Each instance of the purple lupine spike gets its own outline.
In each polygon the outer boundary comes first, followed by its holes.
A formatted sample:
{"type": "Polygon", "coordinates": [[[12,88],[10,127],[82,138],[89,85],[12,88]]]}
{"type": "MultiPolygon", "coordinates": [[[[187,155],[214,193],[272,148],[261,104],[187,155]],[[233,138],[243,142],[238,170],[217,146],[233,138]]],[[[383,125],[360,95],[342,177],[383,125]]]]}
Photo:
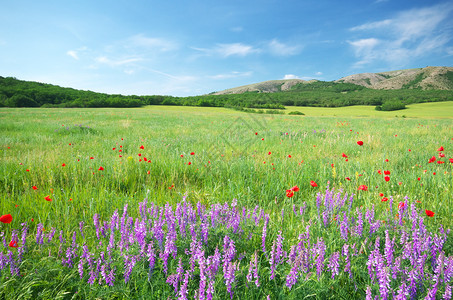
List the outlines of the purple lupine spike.
{"type": "Polygon", "coordinates": [[[52,227],[50,232],[47,237],[47,243],[50,243],[52,240],[56,232],[56,229],[53,227],[52,227]]]}
{"type": "Polygon", "coordinates": [[[373,300],[371,288],[370,286],[367,286],[366,291],[366,300],[373,300]]]}
{"type": "Polygon", "coordinates": [[[147,255],[149,264],[148,279],[149,281],[153,272],[156,258],[156,255],[153,248],[153,241],[152,241],[148,244],[147,251],[147,255]]]}
{"type": "Polygon", "coordinates": [[[43,237],[44,239],[43,233],[43,229],[44,227],[42,223],[39,223],[37,226],[36,243],[40,245],[44,244],[43,243],[43,237]]]}
{"type": "Polygon", "coordinates": [[[238,262],[233,263],[233,262],[230,261],[227,266],[226,271],[224,274],[225,284],[232,300],[234,292],[232,289],[232,284],[234,283],[235,279],[235,273],[238,268],[238,262]]]}
{"type": "Polygon", "coordinates": [[[184,273],[184,280],[179,291],[179,296],[178,300],[186,300],[187,298],[188,291],[187,288],[190,274],[189,271],[186,271],[185,275],[184,273]]]}
{"type": "Polygon", "coordinates": [[[128,256],[126,255],[124,262],[124,279],[126,284],[129,281],[132,270],[137,262],[135,256],[128,256]]]}
{"type": "Polygon", "coordinates": [[[363,231],[363,214],[359,208],[357,207],[356,211],[357,215],[357,224],[355,228],[355,234],[360,237],[362,237],[363,231]]]}
{"type": "Polygon", "coordinates": [[[389,272],[388,268],[384,266],[384,260],[382,256],[380,253],[375,253],[376,257],[377,265],[376,269],[379,286],[379,288],[381,299],[385,300],[388,299],[390,286],[390,279],[389,272]]]}
{"type": "Polygon", "coordinates": [[[332,275],[332,279],[334,279],[337,274],[338,276],[339,272],[339,259],[340,253],[338,252],[334,252],[331,256],[329,260],[329,262],[327,268],[331,271],[332,275]]]}
{"type": "Polygon", "coordinates": [[[320,279],[324,266],[324,258],[326,247],[326,246],[322,238],[318,238],[318,241],[316,247],[317,256],[316,259],[316,265],[318,281],[320,279]]]}
{"type": "Polygon", "coordinates": [[[305,201],[304,201],[303,205],[300,207],[300,211],[299,212],[301,216],[303,216],[307,207],[307,205],[305,201]]]}
{"type": "Polygon", "coordinates": [[[394,250],[395,238],[392,239],[394,240],[390,240],[389,234],[389,230],[385,230],[385,247],[384,252],[388,267],[391,267],[393,263],[393,254],[394,250]]]}
{"type": "Polygon", "coordinates": [[[81,257],[78,264],[78,271],[81,281],[83,278],[83,273],[84,275],[83,266],[83,258],[81,257]]]}
{"type": "Polygon", "coordinates": [[[267,232],[267,225],[269,221],[269,216],[267,213],[265,216],[264,226],[263,224],[262,239],[262,249],[263,253],[266,253],[266,245],[265,247],[267,232]]]}
{"type": "MultiPolygon", "coordinates": [[[[26,248],[26,239],[28,232],[29,227],[28,226],[27,222],[20,224],[22,225],[21,234],[21,245],[25,250],[26,248]]],[[[55,230],[54,228],[53,230],[55,230]]]]}
{"type": "Polygon", "coordinates": [[[199,259],[199,263],[200,277],[198,293],[198,299],[203,300],[205,299],[205,293],[207,277],[206,274],[207,262],[203,255],[199,259]]]}
{"type": "Polygon", "coordinates": [[[407,295],[409,295],[406,283],[403,279],[402,283],[397,292],[397,294],[394,299],[397,300],[405,300],[407,299],[407,295]]]}
{"type": "Polygon", "coordinates": [[[344,244],[342,250],[342,254],[345,259],[345,261],[344,272],[345,272],[349,273],[349,277],[352,278],[351,263],[350,259],[349,246],[348,244],[344,244]]]}
{"type": "Polygon", "coordinates": [[[349,233],[348,224],[348,218],[346,212],[344,212],[343,219],[340,223],[340,232],[341,238],[345,240],[346,242],[348,239],[348,231],[349,233]]]}
{"type": "Polygon", "coordinates": [[[93,221],[96,231],[97,240],[98,239],[100,239],[100,228],[99,215],[96,213],[93,217],[93,221]]]}
{"type": "Polygon", "coordinates": [[[448,300],[450,300],[452,297],[452,292],[451,287],[448,283],[445,288],[445,292],[443,296],[443,299],[448,300]]]}

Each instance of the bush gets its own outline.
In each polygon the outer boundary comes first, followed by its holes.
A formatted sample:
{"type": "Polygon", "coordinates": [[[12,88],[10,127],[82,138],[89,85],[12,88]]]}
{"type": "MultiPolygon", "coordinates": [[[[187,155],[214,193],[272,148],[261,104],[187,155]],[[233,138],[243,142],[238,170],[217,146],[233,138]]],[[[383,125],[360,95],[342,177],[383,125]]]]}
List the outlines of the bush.
{"type": "Polygon", "coordinates": [[[406,107],[404,103],[399,100],[396,100],[392,101],[388,101],[384,102],[381,106],[376,106],[376,108],[375,109],[379,111],[393,111],[397,110],[406,109],[406,107]]]}
{"type": "Polygon", "coordinates": [[[288,115],[306,115],[302,112],[298,111],[291,111],[293,112],[289,112],[288,115]]]}

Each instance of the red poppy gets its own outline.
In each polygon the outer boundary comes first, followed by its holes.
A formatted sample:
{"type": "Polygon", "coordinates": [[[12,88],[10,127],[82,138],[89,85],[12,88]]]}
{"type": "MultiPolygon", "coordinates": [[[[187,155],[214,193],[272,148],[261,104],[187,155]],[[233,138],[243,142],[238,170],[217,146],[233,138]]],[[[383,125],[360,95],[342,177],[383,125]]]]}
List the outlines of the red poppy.
{"type": "Polygon", "coordinates": [[[357,141],[357,143],[359,146],[363,146],[363,141],[357,141]]]}
{"type": "Polygon", "coordinates": [[[33,191],[34,190],[35,190],[39,189],[35,186],[32,186],[33,191]]]}
{"type": "Polygon", "coordinates": [[[289,197],[289,198],[294,196],[294,190],[293,192],[290,188],[290,190],[286,190],[286,196],[289,197]]]}
{"type": "Polygon", "coordinates": [[[122,152],[122,149],[120,149],[119,152],[122,152]]]}
{"type": "Polygon", "coordinates": [[[5,223],[10,223],[12,222],[12,218],[11,214],[7,214],[0,217],[0,222],[5,223]]]}
{"type": "Polygon", "coordinates": [[[67,165],[64,163],[63,162],[62,167],[65,167],[67,165]]]}
{"type": "Polygon", "coordinates": [[[50,202],[51,201],[53,200],[49,197],[51,196],[47,196],[46,195],[45,200],[50,202]]]}
{"type": "Polygon", "coordinates": [[[18,247],[18,245],[16,241],[12,240],[9,244],[9,247],[16,248],[18,247]]]}
{"type": "Polygon", "coordinates": [[[451,158],[449,159],[450,163],[453,163],[453,158],[451,158]]]}
{"type": "Polygon", "coordinates": [[[264,141],[264,138],[262,138],[262,141],[264,141]]]}
{"type": "Polygon", "coordinates": [[[387,159],[385,159],[385,162],[389,162],[389,160],[387,159]]]}
{"type": "Polygon", "coordinates": [[[342,153],[342,157],[347,158],[349,157],[344,153],[342,153]]]}
{"type": "Polygon", "coordinates": [[[193,152],[191,152],[190,155],[195,155],[195,153],[193,152]]]}
{"type": "Polygon", "coordinates": [[[438,164],[442,164],[446,162],[443,161],[437,161],[438,164]]]}
{"type": "Polygon", "coordinates": [[[291,158],[291,155],[288,155],[288,158],[291,158]]]}
{"type": "Polygon", "coordinates": [[[147,161],[147,158],[145,157],[142,159],[145,161],[147,161]]]}
{"type": "Polygon", "coordinates": [[[29,172],[31,170],[27,169],[26,168],[26,172],[29,172]]]}
{"type": "Polygon", "coordinates": [[[438,151],[444,151],[444,149],[442,145],[441,147],[436,150],[438,151]]]}
{"type": "Polygon", "coordinates": [[[268,152],[268,155],[271,155],[271,152],[268,152]]]}
{"type": "Polygon", "coordinates": [[[358,188],[358,190],[368,191],[368,187],[365,185],[360,185],[358,188]]]}
{"type": "Polygon", "coordinates": [[[291,188],[291,190],[295,192],[298,192],[300,190],[297,185],[291,188]]]}
{"type": "Polygon", "coordinates": [[[147,174],[150,174],[150,171],[147,171],[147,174]]]}
{"type": "Polygon", "coordinates": [[[316,182],[312,180],[311,182],[310,180],[310,185],[313,187],[317,187],[318,186],[316,182]]]}
{"type": "Polygon", "coordinates": [[[385,195],[383,193],[379,193],[379,196],[382,197],[385,195]]]}
{"type": "Polygon", "coordinates": [[[191,162],[188,162],[188,165],[191,165],[191,162]]]}
{"type": "Polygon", "coordinates": [[[105,170],[104,169],[101,165],[98,170],[101,171],[105,170]]]}
{"type": "Polygon", "coordinates": [[[431,163],[436,161],[436,157],[434,156],[433,156],[429,159],[428,163],[431,163]]]}
{"type": "Polygon", "coordinates": [[[351,180],[350,177],[346,177],[345,179],[349,181],[351,180]]]}
{"type": "Polygon", "coordinates": [[[115,147],[111,149],[113,150],[117,149],[115,148],[115,147]]]}
{"type": "Polygon", "coordinates": [[[138,153],[138,156],[141,157],[141,153],[138,153]]]}
{"type": "Polygon", "coordinates": [[[425,210],[426,215],[429,217],[432,217],[436,214],[434,212],[429,210],[425,210]]]}
{"type": "Polygon", "coordinates": [[[411,149],[408,149],[409,152],[411,152],[411,149]]]}
{"type": "Polygon", "coordinates": [[[445,157],[445,154],[443,153],[439,153],[439,158],[445,157]]]}
{"type": "Polygon", "coordinates": [[[142,145],[138,148],[143,149],[144,149],[144,146],[142,145]]]}
{"type": "Polygon", "coordinates": [[[383,197],[381,200],[381,202],[385,202],[389,200],[388,199],[387,197],[383,197]]]}
{"type": "Polygon", "coordinates": [[[419,181],[422,179],[419,177],[416,179],[419,181]]]}
{"type": "Polygon", "coordinates": [[[405,202],[400,202],[398,205],[398,209],[403,209],[405,206],[405,202]]]}
{"type": "Polygon", "coordinates": [[[258,135],[258,132],[255,132],[255,135],[258,135]]]}
{"type": "Polygon", "coordinates": [[[184,157],[181,153],[180,157],[184,157]]]}
{"type": "Polygon", "coordinates": [[[376,171],[379,172],[377,173],[381,175],[382,174],[381,170],[376,171]]]}
{"type": "Polygon", "coordinates": [[[389,176],[385,176],[384,178],[386,182],[390,181],[390,177],[389,176]]]}
{"type": "Polygon", "coordinates": [[[387,170],[385,172],[384,170],[384,175],[390,175],[391,172],[387,170]]]}

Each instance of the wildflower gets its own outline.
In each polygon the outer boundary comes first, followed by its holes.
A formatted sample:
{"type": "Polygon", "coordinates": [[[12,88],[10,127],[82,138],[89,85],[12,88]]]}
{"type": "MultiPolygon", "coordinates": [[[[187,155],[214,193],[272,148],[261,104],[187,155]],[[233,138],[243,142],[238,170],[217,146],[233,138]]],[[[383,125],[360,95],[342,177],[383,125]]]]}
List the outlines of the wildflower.
{"type": "Polygon", "coordinates": [[[384,175],[390,175],[391,172],[387,170],[385,170],[384,173],[384,175]]]}
{"type": "Polygon", "coordinates": [[[9,247],[16,248],[18,247],[18,243],[14,240],[13,240],[9,243],[9,247]]]}
{"type": "Polygon", "coordinates": [[[293,156],[289,155],[288,154],[288,158],[291,158],[293,156]]]}
{"type": "Polygon", "coordinates": [[[191,152],[190,155],[195,155],[195,153],[193,152],[191,152]]]}
{"type": "Polygon", "coordinates": [[[382,197],[385,195],[383,193],[379,193],[379,196],[382,197]]]}
{"type": "Polygon", "coordinates": [[[286,190],[286,196],[290,198],[294,196],[294,190],[293,192],[290,188],[289,190],[286,190]]]}
{"type": "Polygon", "coordinates": [[[258,135],[258,132],[255,132],[255,135],[258,135]]]}
{"type": "Polygon", "coordinates": [[[298,192],[300,190],[297,185],[293,187],[292,186],[291,191],[296,192],[298,192]]]}
{"type": "Polygon", "coordinates": [[[342,157],[347,158],[349,157],[344,153],[342,153],[342,157]]]}
{"type": "Polygon", "coordinates": [[[388,200],[388,198],[386,197],[384,197],[380,200],[383,202],[389,201],[388,200]]]}
{"type": "Polygon", "coordinates": [[[451,158],[449,159],[450,163],[453,163],[453,158],[451,158]]]}
{"type": "Polygon", "coordinates": [[[191,165],[191,162],[188,162],[188,165],[191,165]]]}
{"type": "Polygon", "coordinates": [[[94,159],[94,157],[90,157],[90,160],[94,159]]]}
{"type": "Polygon", "coordinates": [[[104,169],[101,165],[98,170],[101,171],[105,170],[104,169]]]}
{"type": "Polygon", "coordinates": [[[142,144],[139,148],[143,150],[144,148],[144,146],[142,144]]]}
{"type": "Polygon", "coordinates": [[[359,146],[363,146],[363,141],[357,141],[357,143],[359,146]]]}
{"type": "Polygon", "coordinates": [[[436,150],[438,151],[444,151],[444,149],[442,145],[441,147],[436,150]]]}
{"type": "Polygon", "coordinates": [[[45,197],[45,200],[51,202],[49,201],[53,201],[52,200],[49,195],[45,197]]]}
{"type": "Polygon", "coordinates": [[[313,187],[317,187],[318,186],[316,182],[312,180],[311,182],[310,180],[310,185],[313,187]]]}
{"type": "Polygon", "coordinates": [[[271,155],[271,152],[269,150],[268,155],[271,155]]]}
{"type": "Polygon", "coordinates": [[[382,174],[381,170],[379,170],[377,171],[379,175],[383,175],[382,174]]]}
{"type": "Polygon", "coordinates": [[[346,177],[345,179],[349,181],[351,180],[350,177],[346,177]]]}
{"type": "Polygon", "coordinates": [[[12,218],[11,214],[6,214],[8,215],[4,215],[0,217],[0,222],[5,223],[10,223],[12,222],[12,218]]]}
{"type": "Polygon", "coordinates": [[[429,159],[428,163],[432,163],[436,161],[436,157],[434,156],[433,156],[429,159]]]}
{"type": "Polygon", "coordinates": [[[429,217],[433,217],[435,214],[435,213],[429,210],[425,210],[426,215],[429,217]]]}
{"type": "Polygon", "coordinates": [[[64,163],[63,162],[62,167],[65,167],[67,165],[64,163]]]}
{"type": "Polygon", "coordinates": [[[389,176],[385,176],[384,178],[386,182],[390,181],[390,177],[389,176]]]}
{"type": "Polygon", "coordinates": [[[360,185],[358,188],[358,190],[368,191],[368,187],[365,185],[360,185]]]}
{"type": "Polygon", "coordinates": [[[39,189],[35,186],[32,186],[33,191],[34,190],[35,190],[39,189]]]}
{"type": "Polygon", "coordinates": [[[398,210],[399,208],[400,210],[404,208],[405,206],[405,202],[399,202],[398,206],[398,210]]]}

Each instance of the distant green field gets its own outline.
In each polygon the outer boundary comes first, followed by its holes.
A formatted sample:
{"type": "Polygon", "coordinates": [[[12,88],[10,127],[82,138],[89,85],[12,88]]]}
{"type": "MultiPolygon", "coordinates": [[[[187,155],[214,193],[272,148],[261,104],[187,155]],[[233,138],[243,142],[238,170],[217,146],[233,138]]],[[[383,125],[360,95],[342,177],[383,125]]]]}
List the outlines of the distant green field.
{"type": "Polygon", "coordinates": [[[336,116],[359,117],[380,117],[387,118],[396,116],[400,117],[404,116],[410,118],[453,118],[453,102],[450,101],[446,102],[437,102],[406,105],[407,109],[395,111],[376,111],[374,106],[356,106],[333,108],[302,107],[294,107],[290,106],[286,107],[286,112],[296,111],[300,111],[304,113],[308,116],[336,116]]]}
{"type": "MultiPolygon", "coordinates": [[[[224,235],[235,240],[238,252],[229,268],[238,268],[236,297],[251,299],[280,298],[296,299],[318,294],[320,298],[364,298],[367,286],[372,286],[373,295],[379,293],[379,284],[369,279],[365,263],[378,235],[383,246],[387,229],[399,241],[402,232],[411,228],[410,214],[401,207],[406,198],[425,217],[425,210],[435,213],[418,225],[434,231],[442,224],[445,229],[453,229],[453,158],[453,101],[411,105],[404,111],[380,112],[371,107],[318,108],[292,107],[284,111],[300,110],[305,116],[253,114],[220,108],[160,106],[126,109],[103,108],[95,109],[8,109],[0,108],[0,215],[12,214],[11,224],[0,223],[4,247],[0,253],[15,255],[7,243],[20,233],[21,224],[28,222],[30,236],[26,256],[20,267],[25,276],[22,280],[10,279],[9,271],[0,273],[0,298],[52,298],[67,292],[77,299],[112,298],[174,298],[173,288],[166,281],[168,275],[177,273],[178,259],[167,257],[155,237],[147,236],[159,253],[154,280],[148,280],[148,262],[142,257],[144,252],[135,243],[130,251],[113,247],[113,254],[116,278],[115,288],[109,288],[100,276],[99,284],[90,285],[87,271],[79,276],[76,265],[65,263],[65,256],[81,257],[84,245],[99,258],[110,250],[108,236],[101,242],[96,237],[93,216],[97,215],[107,230],[113,213],[118,210],[120,218],[126,203],[130,218],[123,212],[121,236],[141,224],[139,204],[146,197],[149,205],[165,207],[165,219],[170,220],[169,209],[181,208],[183,195],[197,210],[195,227],[204,224],[203,205],[207,210],[217,204],[233,203],[230,213],[244,218],[255,209],[262,216],[256,228],[250,220],[241,224],[244,235],[223,224],[209,228],[209,246],[202,244],[207,257],[217,248],[224,254],[224,235]],[[346,243],[355,250],[353,276],[348,274],[343,260],[339,279],[331,280],[331,273],[317,276],[314,262],[295,288],[289,290],[286,279],[293,265],[281,262],[275,281],[269,279],[272,262],[268,252],[261,251],[264,215],[269,217],[266,246],[269,252],[281,230],[286,252],[290,255],[289,245],[299,244],[300,234],[311,228],[311,236],[305,243],[312,253],[326,243],[326,271],[329,256],[339,254],[346,243]],[[320,214],[320,195],[328,189],[354,196],[348,205],[339,205],[327,215],[320,214]],[[251,259],[259,256],[261,288],[251,288],[245,277],[251,259]],[[358,222],[357,215],[364,217],[367,233],[358,235],[340,228],[358,222]],[[38,223],[45,229],[46,239],[51,228],[58,230],[53,241],[36,245],[38,223]],[[140,258],[129,283],[124,269],[140,258]],[[169,273],[164,273],[162,257],[169,260],[169,273]],[[370,227],[383,224],[374,234],[370,227]],[[300,190],[293,193],[287,191],[296,185],[300,190]],[[398,214],[405,212],[404,223],[398,214]]],[[[178,240],[178,256],[182,257],[184,270],[191,268],[185,253],[193,246],[189,232],[178,240]]],[[[215,276],[217,299],[230,298],[223,275],[215,276]]],[[[201,271],[197,268],[190,285],[190,298],[198,287],[201,271]]],[[[159,214],[150,211],[149,228],[158,224],[159,214]]],[[[391,289],[396,292],[404,275],[399,275],[398,280],[392,281],[391,289]]],[[[450,238],[445,249],[447,255],[453,254],[453,243],[450,238]]],[[[78,262],[93,271],[93,264],[79,258],[78,262]]],[[[169,223],[162,228],[170,231],[169,223]]]]}

